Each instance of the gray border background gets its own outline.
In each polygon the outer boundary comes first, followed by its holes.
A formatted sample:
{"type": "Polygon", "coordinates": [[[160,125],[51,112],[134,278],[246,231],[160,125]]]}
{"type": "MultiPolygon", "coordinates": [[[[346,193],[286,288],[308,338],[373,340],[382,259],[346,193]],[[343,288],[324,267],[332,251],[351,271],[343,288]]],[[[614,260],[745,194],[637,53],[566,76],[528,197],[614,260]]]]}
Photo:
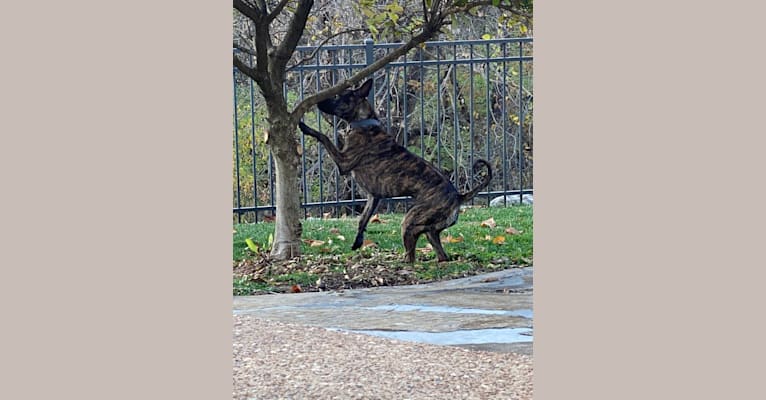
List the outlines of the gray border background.
{"type": "MultiPolygon", "coordinates": [[[[15,3],[0,12],[0,40],[3,50],[0,168],[2,176],[2,367],[1,398],[43,398],[116,399],[161,398],[205,399],[228,398],[231,392],[231,290],[230,263],[231,113],[230,62],[231,12],[226,3],[134,2],[106,8],[102,2],[84,1],[63,4],[15,3]]],[[[761,112],[764,77],[762,11],[748,2],[579,2],[537,3],[535,15],[535,274],[535,399],[762,398],[762,327],[763,151],[761,112]]]]}
{"type": "Polygon", "coordinates": [[[218,399],[231,397],[232,378],[231,255],[231,10],[228,3],[74,1],[6,4],[1,12],[3,119],[2,123],[3,261],[3,312],[2,361],[4,368],[0,398],[133,399],[218,399]]]}
{"type": "Polygon", "coordinates": [[[764,160],[761,116],[764,66],[762,10],[746,2],[653,1],[643,2],[580,1],[576,2],[537,2],[535,20],[535,349],[535,399],[730,399],[765,398],[762,382],[764,347],[762,268],[764,160]]]}

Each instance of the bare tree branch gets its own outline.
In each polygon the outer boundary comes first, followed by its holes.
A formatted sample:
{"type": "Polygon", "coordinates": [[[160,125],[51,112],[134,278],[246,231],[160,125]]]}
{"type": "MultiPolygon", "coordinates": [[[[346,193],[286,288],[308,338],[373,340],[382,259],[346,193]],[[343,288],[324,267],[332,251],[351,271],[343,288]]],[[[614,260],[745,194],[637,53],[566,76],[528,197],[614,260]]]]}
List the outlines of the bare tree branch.
{"type": "MultiPolygon", "coordinates": [[[[246,53],[255,55],[255,66],[252,68],[242,69],[241,66],[246,66],[242,61],[233,64],[244,73],[252,78],[260,84],[265,83],[268,72],[268,49],[272,47],[271,42],[269,28],[269,24],[263,22],[266,16],[265,9],[265,3],[263,0],[258,0],[264,8],[262,11],[258,5],[253,5],[243,0],[233,0],[233,7],[254,23],[255,31],[253,34],[255,47],[255,54],[250,51],[245,51],[246,53]]],[[[242,50],[242,46],[234,46],[242,50]]],[[[235,54],[235,61],[239,60],[235,54]]]]}
{"type": "Polygon", "coordinates": [[[436,33],[443,24],[443,16],[439,15],[435,19],[424,25],[423,30],[417,35],[413,37],[407,42],[363,69],[344,81],[334,86],[319,92],[306,98],[297,105],[291,114],[292,119],[299,120],[308,109],[323,100],[339,94],[344,90],[354,85],[371,74],[377,71],[415,47],[431,38],[436,33]]]}
{"type": "Polygon", "coordinates": [[[307,56],[294,65],[287,69],[288,72],[294,69],[315,57],[318,51],[330,40],[335,37],[345,34],[362,31],[367,31],[367,29],[361,28],[354,28],[356,29],[351,29],[339,32],[332,35],[326,38],[313,50],[311,54],[307,56]]]}
{"type": "Polygon", "coordinates": [[[291,58],[304,31],[309,14],[314,3],[314,0],[299,0],[299,2],[289,26],[288,32],[274,54],[273,64],[270,68],[273,80],[281,83],[284,78],[284,73],[287,63],[291,58]]]}
{"type": "Polygon", "coordinates": [[[255,51],[248,47],[243,46],[236,43],[233,43],[233,47],[238,50],[242,52],[250,55],[255,56],[257,55],[255,51]]]}
{"type": "Polygon", "coordinates": [[[254,21],[258,21],[261,17],[263,15],[263,11],[257,8],[257,6],[252,5],[242,0],[233,0],[233,7],[248,18],[254,21]]]}
{"type": "Polygon", "coordinates": [[[270,12],[266,18],[266,23],[271,23],[281,12],[290,0],[281,0],[279,4],[270,12]]]}
{"type": "Polygon", "coordinates": [[[233,63],[236,68],[249,77],[255,81],[259,81],[260,79],[256,70],[252,68],[247,65],[235,55],[233,57],[233,63]]]}

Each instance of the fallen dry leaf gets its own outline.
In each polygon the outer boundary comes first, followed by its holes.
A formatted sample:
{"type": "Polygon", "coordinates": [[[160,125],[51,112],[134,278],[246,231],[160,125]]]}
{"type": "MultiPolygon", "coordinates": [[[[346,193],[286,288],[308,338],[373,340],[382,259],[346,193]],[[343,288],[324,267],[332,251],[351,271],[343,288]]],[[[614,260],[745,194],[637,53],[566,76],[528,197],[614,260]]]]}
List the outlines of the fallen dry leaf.
{"type": "Polygon", "coordinates": [[[501,235],[494,237],[492,241],[495,244],[500,244],[504,243],[506,239],[505,236],[501,235]]]}
{"type": "Polygon", "coordinates": [[[491,241],[492,239],[491,235],[485,235],[484,239],[487,241],[491,241]]]}
{"type": "Polygon", "coordinates": [[[327,219],[331,218],[332,214],[332,211],[330,211],[323,214],[323,219],[327,219]]]}
{"type": "Polygon", "coordinates": [[[369,223],[382,223],[384,224],[388,222],[384,220],[382,220],[379,216],[379,214],[374,214],[370,219],[369,223]]]}
{"type": "Polygon", "coordinates": [[[513,227],[510,227],[506,229],[505,232],[512,235],[521,233],[513,227]]]}
{"type": "Polygon", "coordinates": [[[375,242],[371,240],[366,239],[363,241],[362,248],[372,247],[370,248],[377,248],[378,246],[375,242]]]}
{"type": "Polygon", "coordinates": [[[294,284],[296,285],[292,285],[291,290],[292,293],[298,293],[302,292],[300,285],[294,284]]]}
{"type": "Polygon", "coordinates": [[[316,247],[324,245],[326,243],[323,241],[311,239],[304,239],[303,242],[309,244],[310,247],[316,247]]]}
{"type": "Polygon", "coordinates": [[[444,240],[447,243],[459,243],[464,241],[464,238],[461,236],[454,237],[450,235],[449,235],[445,237],[444,240]]]}
{"type": "Polygon", "coordinates": [[[481,225],[483,227],[495,228],[497,225],[493,217],[490,218],[482,222],[481,225]]]}
{"type": "Polygon", "coordinates": [[[263,221],[266,222],[274,222],[276,220],[276,216],[266,215],[263,217],[263,221]]]}
{"type": "Polygon", "coordinates": [[[332,228],[328,231],[332,234],[339,234],[340,232],[341,231],[337,228],[332,228]]]}
{"type": "Polygon", "coordinates": [[[428,253],[432,251],[433,249],[432,245],[429,243],[423,248],[417,248],[416,251],[423,253],[428,253]]]}
{"type": "Polygon", "coordinates": [[[346,240],[344,236],[342,235],[337,235],[337,239],[341,241],[345,241],[346,240]]]}

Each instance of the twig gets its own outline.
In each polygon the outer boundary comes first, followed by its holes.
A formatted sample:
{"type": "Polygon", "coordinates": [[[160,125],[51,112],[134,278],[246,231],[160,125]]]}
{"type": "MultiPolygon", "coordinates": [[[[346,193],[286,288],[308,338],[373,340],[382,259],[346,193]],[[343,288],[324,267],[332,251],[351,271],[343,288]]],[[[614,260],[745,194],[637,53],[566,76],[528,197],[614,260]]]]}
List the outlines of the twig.
{"type": "Polygon", "coordinates": [[[242,52],[250,55],[255,56],[257,55],[255,51],[248,47],[243,46],[236,43],[234,43],[233,46],[236,49],[242,52]]]}
{"type": "MultiPolygon", "coordinates": [[[[493,5],[493,0],[480,0],[482,1],[471,2],[462,6],[453,7],[445,11],[445,17],[450,15],[468,11],[474,8],[493,5]]],[[[512,5],[500,4],[495,7],[512,13],[525,18],[528,20],[533,17],[529,14],[525,13],[516,8],[512,5]]]]}
{"type": "Polygon", "coordinates": [[[313,50],[311,54],[301,60],[296,64],[286,69],[287,73],[288,72],[310,60],[315,57],[318,51],[328,42],[332,39],[343,34],[351,33],[355,32],[366,31],[366,29],[362,28],[354,28],[356,29],[351,29],[339,32],[332,35],[326,38],[313,50]]]}
{"type": "Polygon", "coordinates": [[[267,23],[271,23],[281,12],[282,10],[287,4],[290,0],[281,0],[281,2],[267,15],[266,20],[267,23]]]}

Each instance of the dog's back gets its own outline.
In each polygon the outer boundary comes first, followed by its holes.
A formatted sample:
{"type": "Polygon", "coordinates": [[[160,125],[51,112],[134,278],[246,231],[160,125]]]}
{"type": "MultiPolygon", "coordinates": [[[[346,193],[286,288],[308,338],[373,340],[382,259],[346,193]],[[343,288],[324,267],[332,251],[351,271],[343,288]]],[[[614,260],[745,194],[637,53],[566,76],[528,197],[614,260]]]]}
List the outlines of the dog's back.
{"type": "Polygon", "coordinates": [[[343,152],[363,151],[365,159],[351,172],[357,183],[367,192],[377,197],[386,198],[402,196],[411,196],[416,200],[421,200],[431,203],[430,198],[438,199],[444,203],[451,203],[459,200],[459,195],[456,189],[449,179],[441,171],[428,161],[416,155],[397,143],[386,131],[379,127],[372,127],[361,129],[353,129],[347,133],[343,152]]]}

